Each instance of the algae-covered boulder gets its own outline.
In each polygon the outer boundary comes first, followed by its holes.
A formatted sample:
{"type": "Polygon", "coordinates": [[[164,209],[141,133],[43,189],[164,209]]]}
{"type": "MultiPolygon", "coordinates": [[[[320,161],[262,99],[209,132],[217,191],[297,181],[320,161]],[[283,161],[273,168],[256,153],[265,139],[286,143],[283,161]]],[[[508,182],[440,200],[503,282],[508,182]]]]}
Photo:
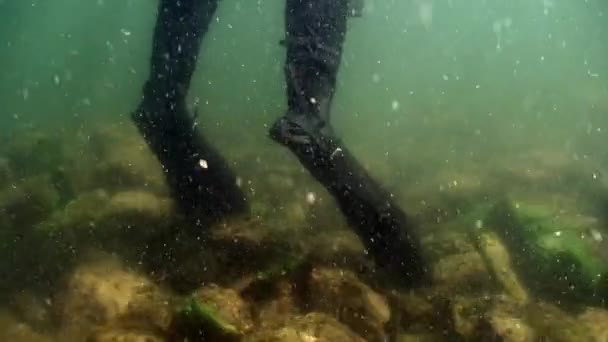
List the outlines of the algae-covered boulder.
{"type": "Polygon", "coordinates": [[[119,192],[113,195],[103,190],[95,190],[81,195],[67,204],[63,210],[57,212],[48,220],[37,226],[38,230],[54,237],[60,237],[75,244],[85,246],[90,243],[102,244],[108,247],[117,248],[124,251],[127,246],[131,249],[136,246],[129,240],[144,241],[149,237],[164,231],[173,223],[175,218],[173,201],[169,198],[158,196],[148,192],[134,191],[119,192]]]}
{"type": "Polygon", "coordinates": [[[60,135],[41,130],[31,129],[23,129],[14,131],[10,138],[7,146],[3,146],[4,151],[12,170],[18,178],[30,177],[36,175],[49,173],[64,164],[66,160],[66,143],[60,135]]]}
{"type": "Polygon", "coordinates": [[[437,261],[449,255],[464,254],[475,252],[476,249],[466,233],[462,231],[462,227],[467,227],[467,222],[461,225],[459,221],[458,224],[453,230],[449,225],[446,229],[442,229],[437,232],[429,233],[420,240],[426,253],[427,257],[430,262],[437,261]]]}
{"type": "Polygon", "coordinates": [[[594,308],[588,308],[582,313],[577,317],[582,326],[584,326],[587,330],[592,339],[589,341],[597,342],[601,342],[608,341],[608,311],[594,308]]]}
{"type": "Polygon", "coordinates": [[[109,328],[97,329],[87,340],[87,342],[162,342],[166,341],[166,338],[161,334],[136,328],[123,328],[107,327],[109,328]]]}
{"type": "Polygon", "coordinates": [[[12,293],[8,307],[11,311],[20,321],[37,330],[47,330],[52,327],[53,320],[52,313],[53,302],[50,297],[41,295],[29,290],[22,290],[13,294],[12,293]]]}
{"type": "Polygon", "coordinates": [[[242,341],[249,342],[308,342],[312,341],[319,342],[332,342],[336,341],[347,342],[364,342],[364,339],[351,331],[348,327],[339,322],[334,318],[326,314],[316,312],[305,315],[299,315],[290,317],[285,325],[272,329],[263,329],[247,337],[242,341]]]}
{"type": "Polygon", "coordinates": [[[0,311],[0,341],[21,342],[52,342],[56,340],[50,336],[45,335],[37,331],[30,326],[18,320],[7,312],[3,311],[0,311]]]}
{"type": "Polygon", "coordinates": [[[607,298],[603,297],[602,282],[608,270],[608,254],[604,253],[608,245],[608,240],[604,238],[604,229],[598,220],[588,216],[581,210],[574,207],[562,207],[543,202],[505,201],[497,204],[489,214],[487,223],[500,237],[509,250],[515,266],[524,281],[536,294],[567,303],[577,304],[590,303],[597,305],[606,303],[607,298]]]}
{"type": "Polygon", "coordinates": [[[171,318],[171,303],[168,297],[146,277],[128,269],[114,258],[104,255],[96,255],[92,261],[79,265],[68,278],[65,289],[58,294],[56,307],[62,330],[62,335],[65,340],[73,340],[78,337],[89,336],[97,334],[96,329],[107,327],[117,327],[124,328],[132,326],[139,326],[154,331],[163,331],[168,328],[171,318]]]}
{"type": "Polygon", "coordinates": [[[526,288],[517,273],[513,267],[511,255],[502,242],[494,233],[484,233],[475,237],[476,244],[490,272],[495,281],[507,295],[519,303],[524,304],[529,301],[529,294],[526,288]]]}
{"type": "Polygon", "coordinates": [[[529,326],[526,320],[524,307],[517,302],[506,296],[490,296],[478,298],[470,297],[463,297],[457,296],[450,302],[452,328],[456,334],[465,340],[482,341],[488,341],[523,342],[536,340],[536,333],[534,329],[529,326]]]}
{"type": "Polygon", "coordinates": [[[570,342],[575,341],[598,341],[594,336],[594,331],[590,330],[589,326],[569,313],[552,304],[541,302],[537,302],[526,307],[526,319],[529,325],[535,329],[538,341],[570,342]]]}
{"type": "Polygon", "coordinates": [[[0,189],[2,189],[6,187],[11,181],[13,177],[12,173],[8,159],[0,157],[0,189]]]}
{"type": "Polygon", "coordinates": [[[318,233],[316,232],[307,237],[306,246],[309,251],[309,256],[317,262],[326,265],[332,265],[351,270],[361,270],[373,268],[373,261],[366,252],[364,245],[356,234],[350,229],[324,229],[318,233]]]}
{"type": "Polygon", "coordinates": [[[87,165],[89,177],[83,180],[81,186],[89,189],[99,187],[112,191],[120,191],[137,189],[157,193],[166,193],[166,187],[161,165],[148,148],[144,140],[132,124],[112,125],[102,126],[92,133],[89,144],[91,153],[94,158],[91,165],[87,165]]]}
{"type": "Polygon", "coordinates": [[[360,280],[355,274],[350,271],[341,269],[320,267],[312,269],[307,286],[308,293],[305,299],[312,310],[323,312],[333,315],[368,341],[383,341],[385,337],[384,327],[391,317],[391,310],[385,297],[371,288],[360,280]]]}
{"type": "Polygon", "coordinates": [[[441,259],[433,265],[433,278],[434,284],[450,288],[453,293],[478,291],[485,289],[492,288],[492,277],[488,271],[481,255],[475,251],[465,253],[449,255],[441,259]]]}
{"type": "Polygon", "coordinates": [[[210,341],[238,341],[253,329],[253,321],[249,304],[244,301],[236,291],[229,289],[224,289],[217,286],[209,286],[198,290],[190,297],[176,315],[172,327],[175,340],[187,339],[210,341]]]}
{"type": "Polygon", "coordinates": [[[4,216],[11,226],[22,231],[26,229],[30,226],[41,221],[51,214],[56,209],[59,199],[59,194],[48,177],[40,176],[25,179],[6,188],[0,192],[0,215],[4,216]]]}

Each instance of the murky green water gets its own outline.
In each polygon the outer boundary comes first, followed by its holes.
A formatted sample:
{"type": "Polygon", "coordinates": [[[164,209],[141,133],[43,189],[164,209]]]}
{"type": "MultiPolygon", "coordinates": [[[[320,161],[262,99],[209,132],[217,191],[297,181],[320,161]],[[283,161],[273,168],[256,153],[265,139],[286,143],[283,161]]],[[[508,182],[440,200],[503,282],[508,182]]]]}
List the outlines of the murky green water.
{"type": "Polygon", "coordinates": [[[608,45],[607,4],[600,0],[367,0],[363,18],[351,18],[332,113],[332,125],[372,175],[384,185],[415,222],[433,283],[417,289],[399,289],[378,272],[328,193],[300,165],[288,150],[267,138],[267,129],[285,110],[283,66],[283,0],[222,0],[204,42],[187,103],[199,112],[199,129],[228,159],[250,204],[250,212],[202,230],[180,217],[169,194],[160,166],[130,121],[146,79],[157,3],[149,0],[45,1],[0,0],[0,280],[0,337],[12,341],[146,341],[181,340],[194,330],[197,340],[308,341],[383,341],[503,340],[508,341],[605,341],[608,335],[608,213],[608,157],[605,146],[608,123],[608,45]]]}

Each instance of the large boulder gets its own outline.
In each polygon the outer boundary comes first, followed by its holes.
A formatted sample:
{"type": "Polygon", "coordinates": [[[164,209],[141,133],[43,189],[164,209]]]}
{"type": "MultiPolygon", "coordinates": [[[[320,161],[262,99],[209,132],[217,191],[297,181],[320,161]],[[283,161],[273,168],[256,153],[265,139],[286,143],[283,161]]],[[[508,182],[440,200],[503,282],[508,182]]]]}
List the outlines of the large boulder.
{"type": "Polygon", "coordinates": [[[506,296],[489,296],[481,298],[463,297],[455,297],[450,306],[451,308],[453,327],[454,332],[466,340],[485,341],[524,342],[535,340],[536,336],[535,330],[529,326],[525,318],[525,310],[519,303],[506,296]]]}
{"type": "Polygon", "coordinates": [[[445,256],[433,265],[433,280],[434,284],[450,289],[451,293],[473,292],[482,290],[493,287],[492,278],[481,255],[475,251],[470,252],[445,256]]]}
{"type": "Polygon", "coordinates": [[[391,318],[391,310],[385,297],[364,283],[352,272],[344,269],[320,267],[312,269],[306,288],[305,301],[311,310],[323,312],[333,315],[339,320],[368,341],[383,341],[385,337],[384,328],[391,318]]]}
{"type": "Polygon", "coordinates": [[[161,165],[150,151],[145,142],[134,126],[130,124],[120,125],[102,125],[87,134],[87,138],[77,142],[78,150],[73,154],[77,156],[66,165],[65,173],[74,192],[79,193],[91,191],[100,188],[110,192],[137,190],[163,194],[168,193],[161,165]]]}
{"type": "Polygon", "coordinates": [[[58,134],[31,128],[29,129],[21,129],[15,130],[8,141],[7,145],[2,147],[14,174],[19,178],[25,178],[37,175],[51,173],[58,168],[64,165],[68,154],[66,150],[67,147],[63,138],[58,134]]]}
{"type": "Polygon", "coordinates": [[[226,289],[213,285],[198,289],[186,302],[173,321],[171,329],[172,340],[187,340],[232,341],[239,341],[253,330],[253,321],[249,304],[243,300],[237,292],[231,289],[226,289]]]}
{"type": "Polygon", "coordinates": [[[67,204],[63,210],[57,212],[48,220],[37,226],[38,231],[45,233],[57,240],[62,240],[73,244],[75,248],[85,249],[93,244],[102,245],[116,251],[127,251],[139,245],[132,242],[140,240],[142,246],[148,238],[165,231],[174,223],[175,217],[173,201],[169,198],[142,191],[131,191],[119,192],[112,195],[103,190],[96,190],[81,195],[67,204]]]}
{"type": "Polygon", "coordinates": [[[336,341],[347,342],[364,342],[364,339],[351,331],[348,327],[339,322],[331,316],[323,313],[308,313],[310,314],[292,316],[287,320],[286,324],[280,327],[272,329],[264,329],[248,336],[243,340],[246,342],[308,342],[312,341],[319,342],[332,342],[336,341]]]}
{"type": "Polygon", "coordinates": [[[607,301],[602,282],[608,273],[608,255],[604,252],[608,246],[608,240],[603,236],[606,234],[601,222],[588,214],[584,209],[567,200],[556,202],[529,199],[515,201],[505,200],[498,203],[488,215],[487,226],[495,232],[509,252],[514,266],[524,282],[535,294],[544,298],[574,305],[589,304],[598,305],[607,301]]]}
{"type": "Polygon", "coordinates": [[[6,188],[0,192],[0,215],[5,217],[11,226],[23,232],[35,224],[45,219],[57,208],[59,199],[59,194],[49,178],[44,176],[38,176],[25,179],[6,188]]]}
{"type": "Polygon", "coordinates": [[[0,157],[0,189],[4,188],[12,181],[13,177],[12,173],[8,159],[0,157]]]}
{"type": "Polygon", "coordinates": [[[65,289],[57,295],[56,306],[59,319],[62,329],[60,336],[66,340],[76,340],[83,337],[96,336],[101,333],[99,328],[106,332],[109,326],[124,329],[136,326],[151,332],[167,331],[172,318],[171,302],[168,296],[156,286],[146,277],[128,269],[115,258],[104,255],[96,255],[92,261],[79,265],[68,278],[65,289]]]}

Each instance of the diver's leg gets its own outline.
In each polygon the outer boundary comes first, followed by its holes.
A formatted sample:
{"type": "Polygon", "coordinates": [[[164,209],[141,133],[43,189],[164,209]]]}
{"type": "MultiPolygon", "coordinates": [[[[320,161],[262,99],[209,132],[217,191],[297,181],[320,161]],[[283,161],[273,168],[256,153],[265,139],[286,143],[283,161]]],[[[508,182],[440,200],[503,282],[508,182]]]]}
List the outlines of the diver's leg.
{"type": "Polygon", "coordinates": [[[160,0],[154,34],[149,78],[144,87],[142,100],[137,110],[132,114],[132,118],[151,149],[162,165],[171,191],[182,210],[189,214],[202,214],[209,218],[219,218],[225,214],[244,210],[246,206],[243,195],[237,186],[235,176],[230,170],[226,162],[208,142],[195,130],[194,119],[186,110],[185,99],[196,64],[201,42],[217,7],[217,0],[160,0]]]}
{"type": "Polygon", "coordinates": [[[412,234],[411,226],[404,212],[400,210],[389,194],[379,186],[333,134],[329,124],[329,114],[346,31],[348,0],[286,0],[286,37],[287,57],[285,67],[288,101],[288,113],[276,122],[270,130],[270,137],[287,146],[316,179],[323,184],[336,200],[343,212],[381,268],[388,270],[406,285],[413,285],[426,278],[426,266],[423,261],[418,241],[412,234]]]}

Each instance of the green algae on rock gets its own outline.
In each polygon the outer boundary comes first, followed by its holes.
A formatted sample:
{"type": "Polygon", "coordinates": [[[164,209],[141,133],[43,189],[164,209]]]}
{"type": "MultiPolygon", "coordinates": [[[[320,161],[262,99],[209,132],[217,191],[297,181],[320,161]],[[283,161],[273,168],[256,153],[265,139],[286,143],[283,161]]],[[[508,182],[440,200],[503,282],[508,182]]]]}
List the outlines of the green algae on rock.
{"type": "Polygon", "coordinates": [[[212,285],[200,289],[188,298],[182,306],[178,309],[171,326],[171,332],[176,339],[185,338],[207,341],[238,341],[253,328],[253,322],[250,311],[249,304],[244,301],[236,291],[212,285]]]}
{"type": "Polygon", "coordinates": [[[579,213],[575,209],[561,210],[544,203],[516,202],[505,200],[498,203],[488,215],[487,224],[498,234],[510,251],[515,265],[528,287],[541,297],[549,297],[563,303],[579,304],[590,303],[605,305],[608,298],[603,298],[601,281],[608,271],[608,257],[604,252],[608,242],[601,237],[602,228],[597,221],[579,213]]]}

